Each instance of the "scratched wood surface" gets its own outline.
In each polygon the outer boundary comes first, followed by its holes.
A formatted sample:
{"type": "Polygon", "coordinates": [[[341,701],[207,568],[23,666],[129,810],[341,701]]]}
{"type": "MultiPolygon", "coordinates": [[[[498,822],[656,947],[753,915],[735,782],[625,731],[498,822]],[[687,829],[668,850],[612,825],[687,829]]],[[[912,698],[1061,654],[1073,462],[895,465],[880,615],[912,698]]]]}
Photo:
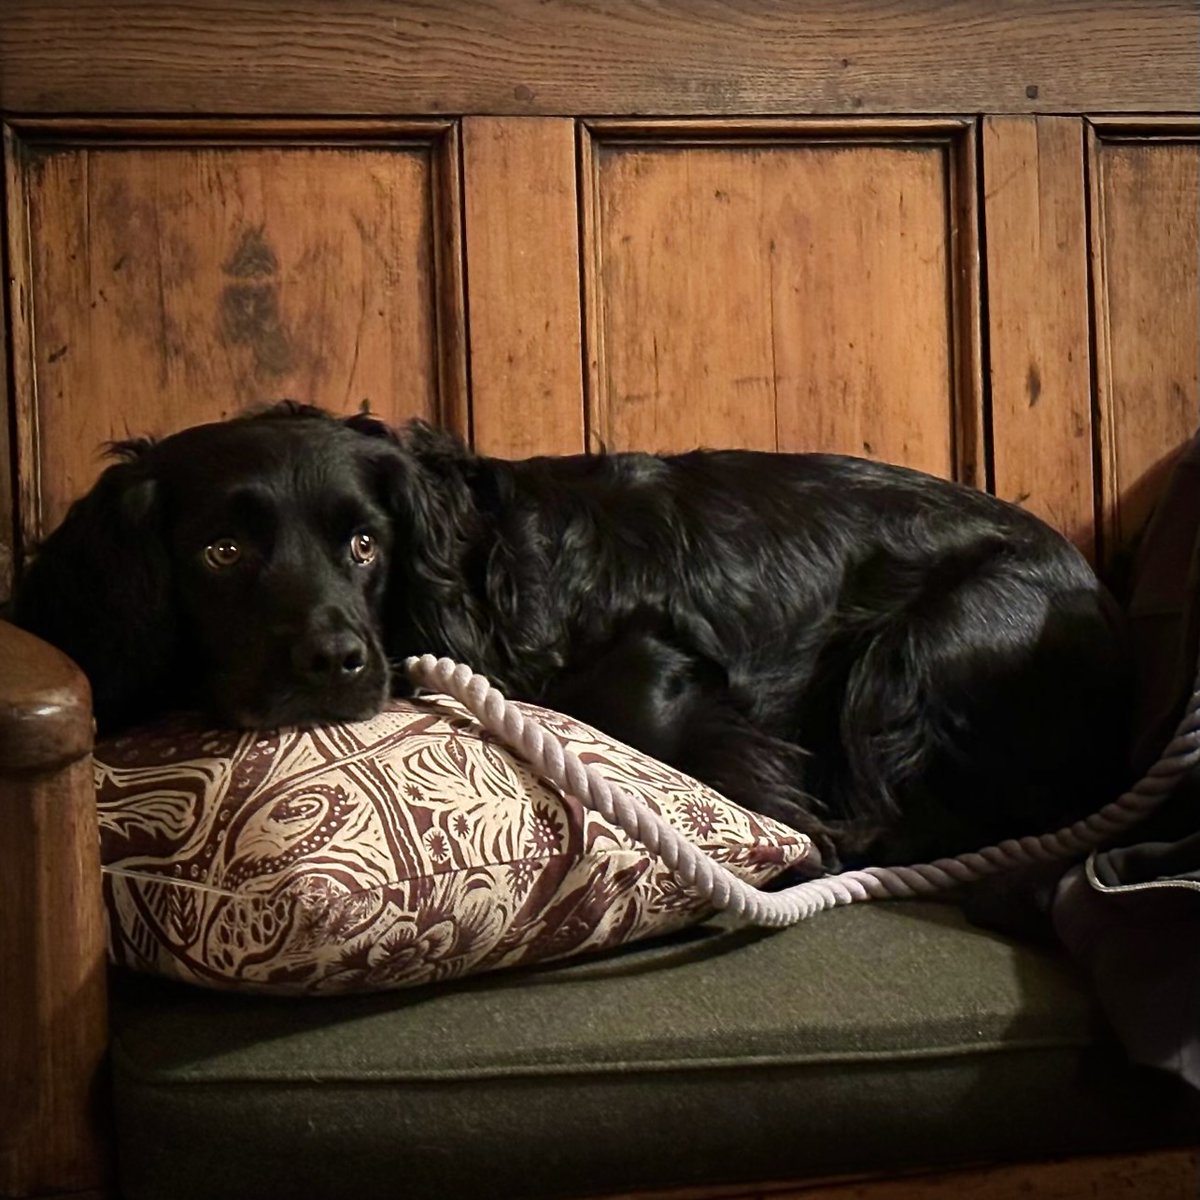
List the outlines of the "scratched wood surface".
{"type": "Polygon", "coordinates": [[[652,137],[638,141],[596,139],[590,158],[591,189],[585,271],[589,276],[590,414],[592,436],[610,446],[670,450],[725,445],[762,449],[837,451],[896,461],[948,476],[955,475],[959,407],[978,403],[958,383],[954,360],[956,314],[950,301],[954,268],[949,206],[951,152],[936,142],[832,144],[803,137],[688,145],[652,137]]]}
{"type": "Polygon", "coordinates": [[[1188,111],[1200,93],[1200,8],[1191,0],[1140,0],[1133,4],[1080,0],[948,0],[922,4],[893,0],[625,0],[621,3],[583,4],[570,0],[442,0],[438,3],[365,0],[349,5],[320,0],[290,0],[283,16],[277,0],[176,0],[168,5],[126,0],[6,0],[0,27],[0,109],[15,112],[100,112],[221,113],[729,114],[1188,111]]]}
{"type": "Polygon", "coordinates": [[[287,396],[345,412],[366,406],[392,420],[416,414],[453,423],[463,405],[441,393],[456,386],[445,348],[447,306],[437,292],[447,237],[437,235],[439,166],[432,143],[389,146],[91,144],[25,148],[18,163],[28,224],[27,261],[14,264],[25,275],[31,302],[18,349],[30,362],[18,408],[23,523],[28,537],[56,524],[70,499],[86,489],[102,465],[100,449],[107,440],[145,433],[159,434],[287,396]]]}
{"type": "Polygon", "coordinates": [[[984,122],[982,138],[984,213],[986,232],[991,401],[995,493],[1022,505],[1071,537],[1090,557],[1095,551],[1086,215],[1082,125],[1077,119],[1057,117],[989,117],[984,122]]]}
{"type": "Polygon", "coordinates": [[[1139,131],[1101,126],[1091,141],[1092,237],[1102,521],[1105,557],[1110,558],[1129,545],[1143,526],[1175,453],[1200,425],[1200,122],[1149,125],[1139,131]]]}

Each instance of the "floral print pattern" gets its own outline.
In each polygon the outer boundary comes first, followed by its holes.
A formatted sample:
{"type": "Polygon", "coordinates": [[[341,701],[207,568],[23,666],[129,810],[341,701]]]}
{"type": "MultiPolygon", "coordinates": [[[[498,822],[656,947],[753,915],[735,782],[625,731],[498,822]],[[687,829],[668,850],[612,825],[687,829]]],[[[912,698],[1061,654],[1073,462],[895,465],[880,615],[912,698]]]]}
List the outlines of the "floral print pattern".
{"type": "MultiPolygon", "coordinates": [[[[347,725],[257,733],[212,731],[181,717],[100,744],[94,758],[111,957],[118,963],[197,984],[284,994],[336,993],[406,987],[609,948],[699,920],[709,911],[624,832],[536,775],[450,698],[395,702],[372,720],[347,725]]],[[[739,808],[703,785],[564,716],[523,706],[607,778],[634,793],[741,878],[760,885],[803,861],[811,849],[803,835],[739,808]]]]}

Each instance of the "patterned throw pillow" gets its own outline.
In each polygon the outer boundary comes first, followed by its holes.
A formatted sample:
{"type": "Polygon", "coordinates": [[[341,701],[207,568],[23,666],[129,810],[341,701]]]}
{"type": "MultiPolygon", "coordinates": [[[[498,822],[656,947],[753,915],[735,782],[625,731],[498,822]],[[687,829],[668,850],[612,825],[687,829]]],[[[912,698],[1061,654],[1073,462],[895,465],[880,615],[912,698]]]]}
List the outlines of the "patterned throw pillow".
{"type": "MultiPolygon", "coordinates": [[[[668,869],[620,830],[533,774],[455,701],[441,697],[416,703],[397,701],[375,719],[348,725],[258,733],[210,731],[180,718],[98,745],[95,766],[111,955],[119,963],[198,984],[280,993],[331,993],[398,988],[594,951],[677,929],[706,915],[707,909],[678,885],[668,869]]],[[[695,781],[562,715],[524,706],[586,761],[645,801],[704,850],[749,882],[762,885],[811,852],[805,836],[736,806],[695,781]]]]}

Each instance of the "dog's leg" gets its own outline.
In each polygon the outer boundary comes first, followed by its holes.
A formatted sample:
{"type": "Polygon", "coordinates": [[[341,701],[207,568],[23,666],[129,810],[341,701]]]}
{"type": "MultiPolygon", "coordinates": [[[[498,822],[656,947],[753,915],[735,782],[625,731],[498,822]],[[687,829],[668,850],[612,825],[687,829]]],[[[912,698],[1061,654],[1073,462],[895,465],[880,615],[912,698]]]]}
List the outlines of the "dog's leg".
{"type": "Polygon", "coordinates": [[[712,664],[684,651],[658,633],[651,619],[631,618],[610,641],[587,652],[586,658],[574,663],[556,677],[540,699],[548,706],[588,722],[611,736],[661,760],[674,763],[679,754],[692,710],[699,695],[714,693],[723,686],[723,674],[712,664]]]}
{"type": "Polygon", "coordinates": [[[836,861],[833,829],[821,818],[819,805],[803,789],[806,754],[799,746],[773,736],[751,723],[730,698],[723,671],[714,664],[683,649],[654,630],[633,623],[600,652],[589,654],[587,662],[562,673],[540,699],[547,705],[590,723],[609,735],[686,772],[743,807],[771,817],[811,836],[828,868],[836,861]]]}
{"type": "Polygon", "coordinates": [[[853,848],[846,843],[852,831],[824,819],[824,806],[803,788],[808,756],[800,746],[771,735],[751,723],[726,699],[717,695],[697,696],[681,732],[681,742],[673,764],[745,808],[766,815],[808,835],[819,849],[826,870],[839,869],[840,847],[853,848]]]}

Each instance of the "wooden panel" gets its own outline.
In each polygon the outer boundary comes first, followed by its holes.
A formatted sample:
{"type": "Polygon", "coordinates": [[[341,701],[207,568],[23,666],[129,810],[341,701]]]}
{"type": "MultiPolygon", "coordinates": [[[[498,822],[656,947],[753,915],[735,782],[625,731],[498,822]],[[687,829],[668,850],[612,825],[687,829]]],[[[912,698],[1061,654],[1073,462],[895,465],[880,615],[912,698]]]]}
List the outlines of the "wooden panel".
{"type": "Polygon", "coordinates": [[[575,123],[568,120],[537,118],[467,118],[463,126],[465,237],[469,270],[470,350],[474,447],[485,453],[515,458],[547,453],[576,453],[584,449],[579,280],[578,207],[576,193],[575,123]]]}
{"type": "Polygon", "coordinates": [[[301,113],[722,114],[1189,111],[1200,96],[1200,11],[1192,0],[1140,0],[1137,4],[1087,3],[1082,0],[941,0],[936,4],[843,0],[638,0],[586,5],[567,0],[443,0],[439,4],[365,0],[348,7],[323,0],[291,0],[283,17],[276,0],[180,0],[156,6],[135,0],[6,0],[0,31],[0,109],[16,112],[301,113]]]}
{"type": "Polygon", "coordinates": [[[88,138],[32,139],[19,145],[13,227],[28,226],[28,244],[13,243],[16,289],[29,291],[29,310],[16,327],[18,428],[23,534],[31,538],[60,518],[68,501],[87,487],[102,464],[97,451],[109,439],[171,430],[287,396],[344,412],[367,406],[390,420],[418,413],[465,429],[456,149],[445,126],[429,129],[422,140],[309,143],[272,140],[222,143],[146,139],[121,143],[88,138]]]}
{"type": "Polygon", "coordinates": [[[1200,125],[1176,123],[1134,131],[1098,128],[1090,141],[1093,264],[1104,555],[1109,558],[1129,544],[1143,526],[1175,452],[1200,426],[1200,125]]]}
{"type": "Polygon", "coordinates": [[[982,139],[986,242],[994,485],[997,495],[1023,505],[1071,537],[1091,557],[1095,549],[1091,427],[1091,383],[1087,270],[1086,204],[1082,122],[1071,118],[996,117],[985,120],[982,139]]]}
{"type": "Polygon", "coordinates": [[[611,447],[666,449],[727,445],[764,449],[841,451],[906,463],[945,475],[964,475],[963,429],[977,425],[978,396],[957,358],[971,353],[960,306],[964,285],[951,228],[956,189],[955,145],[944,131],[906,132],[889,139],[884,126],[865,131],[863,142],[827,139],[802,125],[713,130],[701,141],[693,127],[598,130],[589,155],[587,294],[590,366],[589,409],[593,437],[611,447]]]}

